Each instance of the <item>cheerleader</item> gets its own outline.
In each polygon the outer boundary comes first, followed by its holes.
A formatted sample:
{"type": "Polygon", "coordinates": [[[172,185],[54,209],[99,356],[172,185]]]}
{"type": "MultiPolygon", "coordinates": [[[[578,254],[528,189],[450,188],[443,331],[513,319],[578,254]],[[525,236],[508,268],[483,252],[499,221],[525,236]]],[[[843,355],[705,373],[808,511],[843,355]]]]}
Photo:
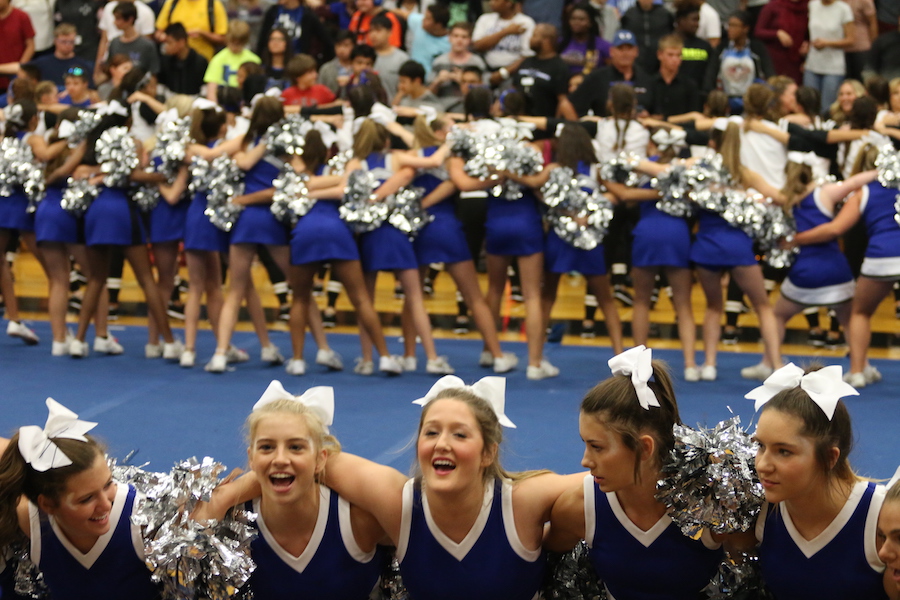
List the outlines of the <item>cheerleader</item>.
{"type": "Polygon", "coordinates": [[[448,120],[436,118],[429,123],[425,116],[419,115],[414,122],[413,152],[407,153],[398,152],[394,156],[398,166],[420,169],[410,184],[424,189],[422,205],[434,219],[415,237],[414,247],[420,270],[423,277],[430,263],[443,263],[446,271],[453,279],[464,303],[471,310],[475,324],[482,337],[484,345],[480,362],[492,364],[495,373],[507,372],[517,367],[518,359],[514,354],[502,352],[496,329],[496,325],[478,282],[477,274],[468,246],[462,223],[456,215],[455,188],[447,179],[448,175],[444,166],[447,156],[446,136],[452,123],[448,120]]]}
{"type": "MultiPolygon", "coordinates": [[[[394,271],[403,288],[404,298],[404,311],[409,315],[420,338],[427,357],[426,372],[433,374],[445,374],[454,372],[446,358],[437,354],[432,334],[429,316],[425,308],[422,288],[418,272],[418,265],[412,243],[404,232],[385,222],[375,230],[361,234],[359,241],[363,269],[369,294],[373,300],[378,271],[394,271]]],[[[380,184],[384,184],[397,170],[390,154],[385,153],[389,140],[388,132],[383,126],[368,118],[361,122],[353,144],[353,158],[347,164],[345,173],[360,169],[370,172],[380,184]]],[[[370,375],[373,369],[371,343],[365,330],[360,330],[362,356],[354,370],[357,374],[370,375]]],[[[391,184],[378,191],[379,197],[383,198],[397,187],[398,176],[391,184]]],[[[382,354],[381,363],[385,363],[386,357],[382,354]]]]}
{"type": "Polygon", "coordinates": [[[342,177],[328,176],[325,163],[328,151],[320,131],[312,130],[306,135],[301,169],[312,178],[307,183],[310,198],[320,198],[297,223],[291,234],[291,266],[288,274],[293,291],[290,324],[293,357],[286,365],[286,373],[293,375],[304,375],[306,367],[303,355],[307,319],[312,303],[312,295],[315,277],[323,262],[330,263],[333,275],[345,283],[347,294],[355,309],[361,329],[366,331],[380,355],[380,370],[398,375],[402,369],[395,357],[390,356],[382,329],[368,291],[365,286],[358,247],[351,231],[339,217],[338,202],[343,195],[342,177]],[[323,184],[317,191],[316,178],[323,184]]]}
{"type": "MultiPolygon", "coordinates": [[[[126,188],[104,185],[107,175],[102,172],[97,162],[96,144],[103,133],[112,128],[126,126],[129,121],[127,109],[115,99],[106,108],[100,121],[88,135],[86,141],[81,144],[58,170],[63,173],[82,163],[73,173],[74,178],[86,178],[100,187],[99,195],[93,200],[84,216],[86,244],[88,248],[88,265],[89,277],[82,305],[77,332],[69,347],[69,355],[78,359],[88,355],[88,347],[85,341],[90,321],[96,310],[107,279],[112,248],[116,246],[125,247],[125,255],[145,296],[149,315],[156,323],[164,339],[163,358],[177,361],[184,347],[173,337],[166,315],[164,301],[158,296],[145,241],[145,236],[136,207],[128,198],[126,188]]],[[[131,182],[158,184],[162,176],[145,173],[140,164],[129,176],[131,182]]],[[[139,158],[144,156],[139,142],[135,140],[139,158]]]]}
{"type": "Polygon", "coordinates": [[[681,423],[670,375],[662,362],[652,360],[651,350],[639,345],[609,360],[613,375],[590,390],[580,405],[579,430],[586,447],[581,465],[591,470],[579,485],[564,493],[553,507],[550,534],[545,545],[551,550],[568,551],[582,538],[589,544],[591,563],[612,598],[697,598],[716,572],[723,555],[719,545],[706,530],[699,540],[686,537],[666,513],[666,506],[655,499],[656,483],[674,445],[673,426],[681,423]]]}
{"type": "MultiPolygon", "coordinates": [[[[28,200],[21,186],[17,186],[8,197],[0,198],[0,248],[5,253],[13,232],[17,230],[30,248],[34,249],[35,256],[41,261],[40,252],[35,245],[34,230],[34,216],[27,211],[28,200]]],[[[39,337],[20,320],[11,270],[8,262],[4,257],[0,262],[0,294],[5,302],[5,315],[8,320],[7,335],[18,338],[30,346],[39,343],[39,337]]],[[[6,113],[6,124],[3,137],[16,139],[26,142],[32,137],[31,133],[37,125],[37,108],[33,101],[23,100],[10,107],[6,113]]]]}
{"type": "Polygon", "coordinates": [[[893,600],[900,600],[900,484],[894,476],[893,485],[889,485],[879,518],[876,535],[880,545],[878,556],[886,566],[886,580],[890,583],[887,587],[888,596],[893,600]]]}
{"type": "Polygon", "coordinates": [[[497,459],[502,439],[501,426],[515,427],[504,413],[505,379],[497,377],[486,377],[469,388],[457,377],[447,376],[439,380],[424,398],[415,401],[423,406],[416,442],[417,462],[416,475],[411,479],[391,468],[343,452],[329,458],[324,483],[349,501],[374,515],[396,547],[404,584],[413,599],[443,600],[452,598],[530,600],[538,593],[544,575],[543,530],[554,502],[565,489],[574,485],[583,475],[561,476],[547,472],[507,473],[497,459]]]}
{"type": "MultiPolygon", "coordinates": [[[[35,214],[35,237],[44,259],[48,281],[48,310],[53,338],[51,356],[69,356],[69,342],[72,337],[66,325],[67,302],[70,289],[71,256],[75,257],[83,273],[89,274],[87,255],[84,242],[82,221],[62,208],[61,201],[69,173],[60,173],[56,179],[47,181],[44,199],[38,204],[35,214]]],[[[48,176],[64,163],[71,152],[68,147],[67,138],[79,116],[79,109],[71,108],[60,113],[58,125],[51,133],[49,143],[37,136],[31,136],[28,141],[35,139],[33,149],[36,158],[42,158],[47,161],[45,172],[48,176]]],[[[108,295],[101,293],[95,316],[96,336],[93,348],[95,352],[110,354],[121,354],[124,350],[114,337],[110,336],[107,328],[108,306],[108,295]]]]}
{"type": "MultiPolygon", "coordinates": [[[[552,228],[547,233],[545,248],[545,272],[542,293],[542,309],[545,329],[549,324],[552,309],[556,300],[559,281],[562,274],[573,272],[581,273],[586,279],[587,291],[596,297],[603,314],[614,352],[619,353],[623,350],[622,327],[610,287],[607,271],[603,243],[590,250],[583,250],[575,247],[560,238],[552,228]]],[[[557,168],[569,168],[577,178],[580,186],[588,193],[597,191],[596,155],[589,136],[583,128],[575,124],[565,124],[559,134],[557,146],[557,161],[548,165],[538,174],[531,176],[520,176],[507,172],[502,175],[538,189],[547,182],[552,171],[557,168]]]]}
{"type": "Polygon", "coordinates": [[[877,554],[876,533],[878,514],[885,496],[884,488],[854,475],[848,459],[852,445],[852,427],[849,413],[840,398],[859,393],[841,380],[841,367],[835,366],[805,371],[791,363],[770,375],[763,385],[747,394],[760,412],[754,438],[759,447],[755,466],[767,498],[755,529],[762,578],[776,600],[834,600],[850,598],[886,599],[889,576],[877,554]]]}
{"type": "MultiPolygon", "coordinates": [[[[231,232],[229,252],[230,284],[222,309],[218,327],[216,352],[205,368],[208,372],[224,373],[228,362],[228,353],[241,302],[252,286],[251,269],[257,245],[266,245],[282,272],[287,272],[289,263],[289,230],[272,215],[269,204],[275,189],[271,187],[283,163],[279,158],[266,157],[267,147],[258,141],[269,126],[279,121],[285,115],[279,99],[264,96],[255,105],[248,130],[241,140],[241,151],[234,156],[238,166],[245,171],[245,194],[231,199],[234,204],[244,206],[231,232]]],[[[321,363],[336,371],[343,368],[339,355],[328,347],[318,309],[311,304],[310,328],[321,352],[321,363]]],[[[261,338],[261,361],[273,364],[282,364],[284,359],[277,347],[269,341],[267,331],[256,328],[261,338]]]]}
{"type": "Polygon", "coordinates": [[[17,542],[28,543],[31,560],[40,571],[52,597],[60,600],[90,598],[97,600],[111,600],[122,597],[151,600],[159,599],[160,593],[145,563],[140,527],[132,523],[131,516],[137,493],[130,485],[118,484],[112,479],[104,447],[91,436],[84,435],[97,424],[79,420],[74,413],[48,398],[49,416],[45,427],[22,427],[13,437],[0,458],[0,543],[4,546],[17,542]]]}
{"type": "Polygon", "coordinates": [[[340,451],[340,443],[327,431],[333,420],[334,395],[331,387],[313,387],[299,397],[287,393],[278,381],[273,380],[246,420],[249,466],[259,487],[247,508],[257,515],[255,525],[259,534],[249,548],[256,567],[245,587],[258,600],[269,600],[289,597],[366,600],[377,584],[386,560],[385,551],[377,545],[386,534],[374,517],[320,482],[332,456],[340,451]]]}
{"type": "MultiPolygon", "coordinates": [[[[546,333],[543,322],[541,303],[541,289],[543,266],[544,237],[542,220],[537,200],[531,190],[525,190],[521,198],[513,202],[490,194],[487,199],[487,215],[485,224],[486,256],[488,280],[487,302],[495,321],[499,321],[501,301],[508,277],[508,269],[515,257],[518,263],[525,308],[525,329],[528,348],[528,365],[526,377],[537,380],[557,376],[560,370],[544,358],[543,350],[546,333]]],[[[490,114],[491,92],[485,88],[472,88],[466,98],[466,111],[471,120],[469,126],[476,132],[485,134],[499,130],[501,124],[485,116],[490,114]]],[[[477,191],[485,192],[503,182],[494,179],[480,180],[465,173],[465,159],[452,155],[447,162],[447,170],[451,181],[462,194],[477,191]]],[[[492,366],[492,357],[482,354],[481,366],[492,366]]]]}

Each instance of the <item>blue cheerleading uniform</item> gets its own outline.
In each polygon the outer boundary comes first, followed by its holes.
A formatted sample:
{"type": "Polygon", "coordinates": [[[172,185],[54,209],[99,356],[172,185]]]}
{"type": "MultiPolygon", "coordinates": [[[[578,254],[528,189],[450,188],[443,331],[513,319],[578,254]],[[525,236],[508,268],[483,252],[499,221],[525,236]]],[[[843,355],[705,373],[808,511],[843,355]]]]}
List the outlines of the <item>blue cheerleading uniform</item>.
{"type": "MultiPolygon", "coordinates": [[[[545,251],[545,271],[553,273],[560,273],[577,272],[586,276],[607,274],[604,246],[600,244],[591,250],[577,248],[560,239],[552,227],[547,234],[545,251]]],[[[593,166],[579,161],[576,172],[581,188],[589,193],[598,189],[593,166]]]]}
{"type": "Polygon", "coordinates": [[[470,600],[530,600],[537,596],[544,575],[545,557],[541,549],[527,550],[516,534],[512,503],[512,483],[496,479],[488,484],[481,512],[466,537],[458,544],[446,536],[433,521],[426,497],[415,480],[409,480],[403,490],[401,531],[396,553],[404,583],[412,600],[455,600],[459,598],[470,600]]]}
{"type": "MultiPolygon", "coordinates": [[[[340,219],[339,202],[328,200],[318,200],[306,214],[299,219],[291,234],[291,263],[295,265],[309,264],[334,260],[339,261],[360,260],[359,251],[352,230],[340,219]]],[[[320,167],[316,174],[321,175],[324,171],[324,167],[320,167]]]]}
{"type": "MultiPolygon", "coordinates": [[[[781,294],[787,299],[798,304],[814,306],[825,306],[842,303],[852,299],[855,291],[855,281],[847,259],[841,251],[837,239],[832,241],[802,246],[781,288],[781,294]]],[[[793,207],[793,214],[798,232],[806,231],[833,220],[834,214],[820,203],[818,188],[793,207]]]]}
{"type": "MultiPolygon", "coordinates": [[[[214,226],[205,214],[207,203],[207,191],[194,193],[188,206],[185,218],[184,249],[192,251],[218,252],[223,253],[228,251],[230,234],[214,226]]],[[[209,148],[215,147],[218,142],[214,141],[207,144],[209,148]]]]}
{"type": "MultiPolygon", "coordinates": [[[[434,263],[446,263],[450,264],[472,260],[462,223],[456,215],[456,207],[453,198],[448,198],[427,208],[427,213],[435,218],[419,232],[414,241],[414,250],[420,266],[434,263]]],[[[423,198],[432,192],[443,181],[448,180],[448,174],[443,167],[434,169],[420,170],[411,186],[424,188],[423,198]]],[[[430,158],[439,147],[435,146],[419,150],[419,156],[430,158]]]]}
{"type": "MultiPolygon", "coordinates": [[[[149,214],[149,243],[155,243],[176,242],[184,239],[185,235],[186,220],[190,202],[183,196],[173,205],[168,203],[164,198],[160,197],[159,202],[149,214]]],[[[159,157],[154,160],[157,167],[163,162],[159,157]]]]}
{"type": "MultiPolygon", "coordinates": [[[[12,190],[10,195],[6,197],[0,197],[0,229],[5,229],[16,230],[26,232],[33,232],[35,228],[35,219],[34,214],[27,211],[29,200],[22,187],[17,185],[12,190]]],[[[21,132],[17,134],[17,137],[23,144],[32,133],[28,132],[21,132]]]]}
{"type": "Polygon", "coordinates": [[[485,247],[487,253],[502,256],[527,256],[544,251],[544,234],[542,218],[537,198],[531,190],[524,188],[520,199],[511,201],[492,195],[488,197],[487,215],[485,225],[485,247]]]}
{"type": "Polygon", "coordinates": [[[256,600],[281,600],[287,598],[318,598],[332,600],[366,600],[378,582],[387,555],[378,547],[369,552],[362,551],[355,541],[352,529],[349,503],[324,486],[320,486],[319,512],[314,530],[306,548],[299,556],[293,556],[279,545],[265,523],[259,509],[259,498],[253,502],[253,511],[258,515],[256,523],[260,535],[251,543],[251,556],[257,566],[247,584],[256,600]]]}
{"type": "Polygon", "coordinates": [[[757,264],[752,239],[741,230],[731,225],[720,216],[712,212],[703,210],[699,214],[699,225],[695,239],[690,249],[690,261],[698,266],[711,270],[726,270],[739,266],[748,266],[757,264]]]}
{"type": "MultiPolygon", "coordinates": [[[[283,245],[289,244],[289,229],[272,214],[270,203],[246,205],[239,215],[232,229],[230,241],[231,245],[242,244],[283,245]]],[[[272,183],[279,175],[283,162],[276,158],[265,156],[245,173],[245,195],[273,187],[272,183]]]]}
{"type": "Polygon", "coordinates": [[[99,195],[89,206],[84,216],[86,245],[90,246],[99,245],[129,246],[140,245],[146,243],[146,234],[136,205],[129,199],[127,190],[122,188],[101,186],[99,195]]]}
{"type": "Polygon", "coordinates": [[[845,505],[830,525],[813,540],[806,540],[798,533],[784,504],[765,505],[756,526],[756,536],[760,543],[758,550],[761,574],[766,586],[777,600],[845,600],[849,598],[872,600],[886,599],[883,578],[885,566],[877,556],[876,541],[877,519],[884,499],[885,489],[870,482],[856,482],[845,505]]]}
{"type": "Polygon", "coordinates": [[[864,188],[860,209],[869,239],[860,273],[870,278],[888,280],[900,280],[900,226],[895,219],[896,213],[897,190],[886,188],[876,181],[864,188]]]}
{"type": "Polygon", "coordinates": [[[691,256],[691,242],[690,229],[686,219],[670,215],[659,210],[656,202],[647,201],[639,203],[640,218],[633,230],[632,257],[632,265],[641,268],[661,267],[690,268],[691,256]]]}
{"type": "Polygon", "coordinates": [[[584,481],[585,539],[589,547],[590,559],[599,577],[606,587],[611,600],[696,600],[716,573],[724,554],[721,548],[705,533],[700,540],[694,540],[684,535],[668,515],[664,515],[653,527],[646,531],[641,530],[629,519],[615,494],[602,492],[591,475],[586,475],[584,481]]]}
{"type": "Polygon", "coordinates": [[[91,550],[84,555],[68,541],[53,518],[40,514],[36,506],[30,504],[31,530],[31,559],[42,573],[53,598],[57,600],[118,600],[125,597],[131,600],[154,600],[161,597],[160,590],[151,580],[151,573],[144,563],[143,546],[139,528],[130,522],[136,495],[134,487],[120,483],[109,516],[110,530],[99,538],[91,550]]]}
{"type": "MultiPolygon", "coordinates": [[[[362,267],[365,272],[417,269],[418,264],[412,243],[407,235],[386,221],[375,230],[361,234],[359,240],[360,255],[362,260],[362,267]]],[[[387,155],[380,153],[372,153],[362,163],[362,168],[372,173],[380,186],[393,174],[387,164],[387,155]]]]}
{"type": "Polygon", "coordinates": [[[61,207],[61,200],[66,185],[63,181],[46,186],[44,199],[38,204],[35,214],[35,233],[37,242],[45,242],[75,244],[84,244],[84,224],[83,220],[73,215],[61,207]]]}

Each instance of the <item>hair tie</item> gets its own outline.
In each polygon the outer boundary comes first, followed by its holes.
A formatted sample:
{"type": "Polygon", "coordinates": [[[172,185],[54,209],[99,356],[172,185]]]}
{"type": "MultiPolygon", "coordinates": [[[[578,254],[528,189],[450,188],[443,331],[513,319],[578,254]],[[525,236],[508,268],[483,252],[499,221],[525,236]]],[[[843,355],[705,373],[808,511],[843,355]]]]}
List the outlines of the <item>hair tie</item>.
{"type": "Polygon", "coordinates": [[[660,407],[660,404],[653,391],[649,388],[648,383],[653,374],[652,359],[652,350],[642,345],[639,345],[609,359],[608,363],[613,375],[630,376],[640,404],[645,410],[649,410],[651,406],[660,407]]]}
{"type": "Polygon", "coordinates": [[[424,406],[433,400],[441,392],[447,389],[463,389],[486,401],[492,408],[500,424],[509,428],[516,428],[515,424],[505,415],[505,393],[506,381],[505,377],[490,376],[482,378],[471,386],[467,386],[461,378],[453,375],[446,375],[438,380],[424,397],[417,399],[412,403],[424,406]]]}
{"type": "Polygon", "coordinates": [[[57,125],[57,136],[60,140],[69,138],[75,129],[75,125],[71,120],[64,119],[57,125]]]}
{"type": "Polygon", "coordinates": [[[838,401],[843,397],[854,395],[860,395],[858,391],[842,380],[842,367],[838,365],[833,365],[805,374],[803,370],[792,363],[788,364],[775,371],[764,381],[763,385],[751,390],[744,398],[755,400],[755,410],[757,411],[777,394],[782,391],[793,389],[799,386],[825,414],[829,421],[832,420],[838,401]]]}
{"type": "Polygon", "coordinates": [[[72,464],[72,460],[62,452],[52,439],[57,438],[71,439],[87,442],[86,433],[95,427],[98,423],[79,420],[78,415],[52,399],[48,397],[46,403],[48,410],[48,417],[43,429],[37,426],[24,426],[19,429],[18,448],[23,458],[35,471],[44,472],[48,470],[67,466],[72,464]]]}
{"type": "Polygon", "coordinates": [[[328,386],[319,386],[310,388],[300,396],[295,396],[286,391],[280,381],[273,380],[253,407],[254,411],[279,400],[287,400],[297,402],[305,406],[322,421],[326,432],[333,423],[334,411],[334,395],[333,388],[328,386]]]}

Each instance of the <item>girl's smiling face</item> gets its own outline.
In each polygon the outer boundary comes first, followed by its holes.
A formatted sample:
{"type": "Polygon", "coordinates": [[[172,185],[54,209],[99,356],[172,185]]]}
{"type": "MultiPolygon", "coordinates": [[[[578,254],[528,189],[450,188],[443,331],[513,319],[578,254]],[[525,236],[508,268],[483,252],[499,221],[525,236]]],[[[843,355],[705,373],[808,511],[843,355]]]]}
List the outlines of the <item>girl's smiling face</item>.
{"type": "Polygon", "coordinates": [[[316,476],[324,468],[326,460],[326,451],[315,444],[313,437],[303,415],[280,412],[267,415],[259,420],[248,452],[249,466],[256,474],[262,488],[263,497],[278,502],[290,502],[303,499],[315,484],[316,476]]]}
{"type": "Polygon", "coordinates": [[[110,515],[118,486],[113,482],[110,470],[105,457],[99,452],[91,467],[70,477],[67,481],[65,490],[56,502],[42,495],[38,497],[38,504],[41,509],[54,517],[67,538],[79,547],[85,546],[90,547],[96,539],[108,532],[110,525],[110,515]]]}
{"type": "Polygon", "coordinates": [[[419,432],[417,444],[417,457],[427,489],[450,491],[481,483],[484,469],[494,461],[495,449],[486,448],[479,425],[470,407],[463,401],[450,398],[431,401],[426,407],[427,412],[419,432]]]}

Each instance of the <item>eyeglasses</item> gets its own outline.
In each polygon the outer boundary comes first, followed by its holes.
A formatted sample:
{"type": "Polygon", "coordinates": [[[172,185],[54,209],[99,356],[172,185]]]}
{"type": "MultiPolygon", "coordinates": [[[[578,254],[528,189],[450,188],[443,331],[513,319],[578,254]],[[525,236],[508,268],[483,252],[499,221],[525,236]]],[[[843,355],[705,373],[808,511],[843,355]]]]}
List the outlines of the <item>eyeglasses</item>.
{"type": "Polygon", "coordinates": [[[77,76],[82,77],[80,76],[85,76],[85,70],[81,67],[72,67],[67,70],[66,74],[68,75],[77,76]]]}

